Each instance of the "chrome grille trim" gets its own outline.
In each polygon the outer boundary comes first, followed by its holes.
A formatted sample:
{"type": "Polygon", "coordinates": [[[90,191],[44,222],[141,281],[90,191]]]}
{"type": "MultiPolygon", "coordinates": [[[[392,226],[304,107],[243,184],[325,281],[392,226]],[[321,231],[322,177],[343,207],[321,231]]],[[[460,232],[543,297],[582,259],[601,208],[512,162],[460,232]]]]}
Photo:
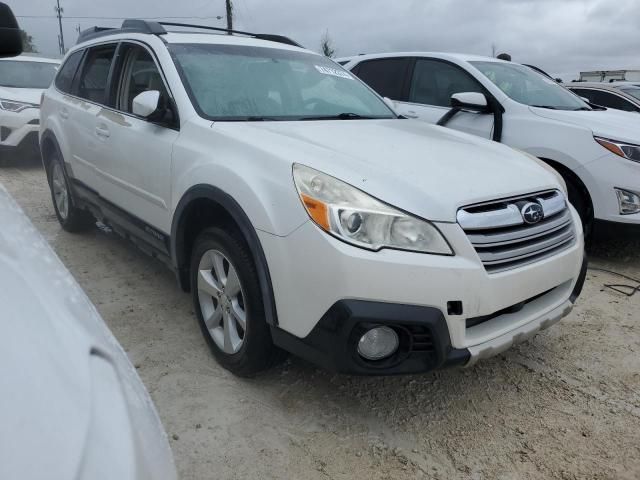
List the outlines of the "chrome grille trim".
{"type": "Polygon", "coordinates": [[[567,248],[574,244],[576,237],[572,216],[564,195],[558,191],[549,191],[525,196],[468,206],[459,210],[457,216],[458,222],[464,230],[488,273],[495,273],[542,260],[567,248]],[[542,206],[544,217],[539,223],[531,224],[526,223],[521,212],[522,205],[531,202],[537,203],[542,206]]]}

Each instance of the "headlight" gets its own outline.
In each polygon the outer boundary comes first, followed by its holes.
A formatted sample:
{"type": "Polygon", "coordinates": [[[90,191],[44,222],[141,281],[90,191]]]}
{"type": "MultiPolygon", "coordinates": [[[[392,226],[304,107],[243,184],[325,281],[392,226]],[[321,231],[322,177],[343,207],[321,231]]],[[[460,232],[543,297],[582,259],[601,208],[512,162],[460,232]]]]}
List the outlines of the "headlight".
{"type": "Polygon", "coordinates": [[[303,165],[295,164],[293,170],[295,184],[305,209],[313,221],[326,232],[350,244],[376,251],[385,248],[389,248],[445,255],[452,255],[453,251],[437,228],[429,222],[413,217],[374,198],[358,189],[335,178],[303,165]]]}
{"type": "Polygon", "coordinates": [[[38,108],[39,106],[35,104],[23,102],[19,102],[10,100],[0,99],[0,109],[16,113],[28,108],[38,108]]]}
{"type": "Polygon", "coordinates": [[[640,162],[640,146],[619,141],[617,141],[600,137],[593,137],[598,143],[611,152],[619,156],[636,162],[640,162]]]}

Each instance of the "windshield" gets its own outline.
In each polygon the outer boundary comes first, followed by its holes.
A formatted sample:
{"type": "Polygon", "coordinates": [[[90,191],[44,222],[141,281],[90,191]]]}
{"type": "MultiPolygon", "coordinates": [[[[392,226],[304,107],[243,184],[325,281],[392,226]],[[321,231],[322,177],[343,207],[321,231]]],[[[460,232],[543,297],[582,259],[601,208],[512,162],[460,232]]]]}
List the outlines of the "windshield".
{"type": "Polygon", "coordinates": [[[0,62],[0,86],[15,88],[26,88],[45,89],[49,87],[57,71],[58,64],[41,62],[27,61],[8,61],[4,60],[0,62]]]}
{"type": "Polygon", "coordinates": [[[510,63],[490,62],[470,62],[509,97],[515,101],[526,105],[559,110],[592,110],[587,104],[574,94],[570,92],[551,79],[525,66],[510,63]]]}
{"type": "Polygon", "coordinates": [[[196,108],[203,117],[213,120],[239,121],[254,120],[316,120],[325,119],[396,118],[393,113],[382,100],[359,80],[327,58],[309,53],[279,49],[230,45],[192,44],[173,44],[170,49],[196,108]]]}
{"type": "Polygon", "coordinates": [[[634,87],[627,87],[623,88],[620,88],[621,91],[640,100],[640,88],[634,87]]]}

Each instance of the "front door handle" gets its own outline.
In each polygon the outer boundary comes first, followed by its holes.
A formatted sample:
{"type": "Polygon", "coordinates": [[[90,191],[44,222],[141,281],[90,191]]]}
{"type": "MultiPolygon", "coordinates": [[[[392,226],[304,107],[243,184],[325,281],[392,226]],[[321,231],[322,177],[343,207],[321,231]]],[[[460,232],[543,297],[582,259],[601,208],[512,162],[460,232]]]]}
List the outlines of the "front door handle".
{"type": "Polygon", "coordinates": [[[102,138],[109,138],[110,134],[109,130],[104,126],[96,126],[95,131],[96,135],[102,138]]]}
{"type": "Polygon", "coordinates": [[[419,115],[414,112],[416,111],[408,111],[405,113],[403,113],[404,116],[412,119],[416,119],[419,118],[419,115]]]}
{"type": "Polygon", "coordinates": [[[66,108],[62,108],[60,111],[60,117],[64,120],[68,119],[69,117],[69,113],[67,109],[66,108]]]}

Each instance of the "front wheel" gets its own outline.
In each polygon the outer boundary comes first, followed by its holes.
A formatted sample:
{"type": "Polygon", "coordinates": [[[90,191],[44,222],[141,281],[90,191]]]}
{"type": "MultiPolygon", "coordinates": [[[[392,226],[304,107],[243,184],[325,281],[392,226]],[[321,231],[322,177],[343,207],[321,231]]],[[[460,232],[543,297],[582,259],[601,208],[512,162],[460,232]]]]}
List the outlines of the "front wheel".
{"type": "Polygon", "coordinates": [[[583,227],[585,238],[589,238],[593,227],[593,209],[585,191],[573,180],[565,177],[565,182],[567,186],[569,201],[574,207],[578,213],[581,219],[583,227]]]}
{"type": "Polygon", "coordinates": [[[213,354],[223,367],[240,376],[252,376],[272,366],[282,357],[282,353],[273,344],[269,327],[266,321],[264,305],[256,271],[249,251],[239,233],[218,228],[211,228],[202,232],[195,241],[191,261],[191,287],[196,314],[202,331],[213,354]]]}

